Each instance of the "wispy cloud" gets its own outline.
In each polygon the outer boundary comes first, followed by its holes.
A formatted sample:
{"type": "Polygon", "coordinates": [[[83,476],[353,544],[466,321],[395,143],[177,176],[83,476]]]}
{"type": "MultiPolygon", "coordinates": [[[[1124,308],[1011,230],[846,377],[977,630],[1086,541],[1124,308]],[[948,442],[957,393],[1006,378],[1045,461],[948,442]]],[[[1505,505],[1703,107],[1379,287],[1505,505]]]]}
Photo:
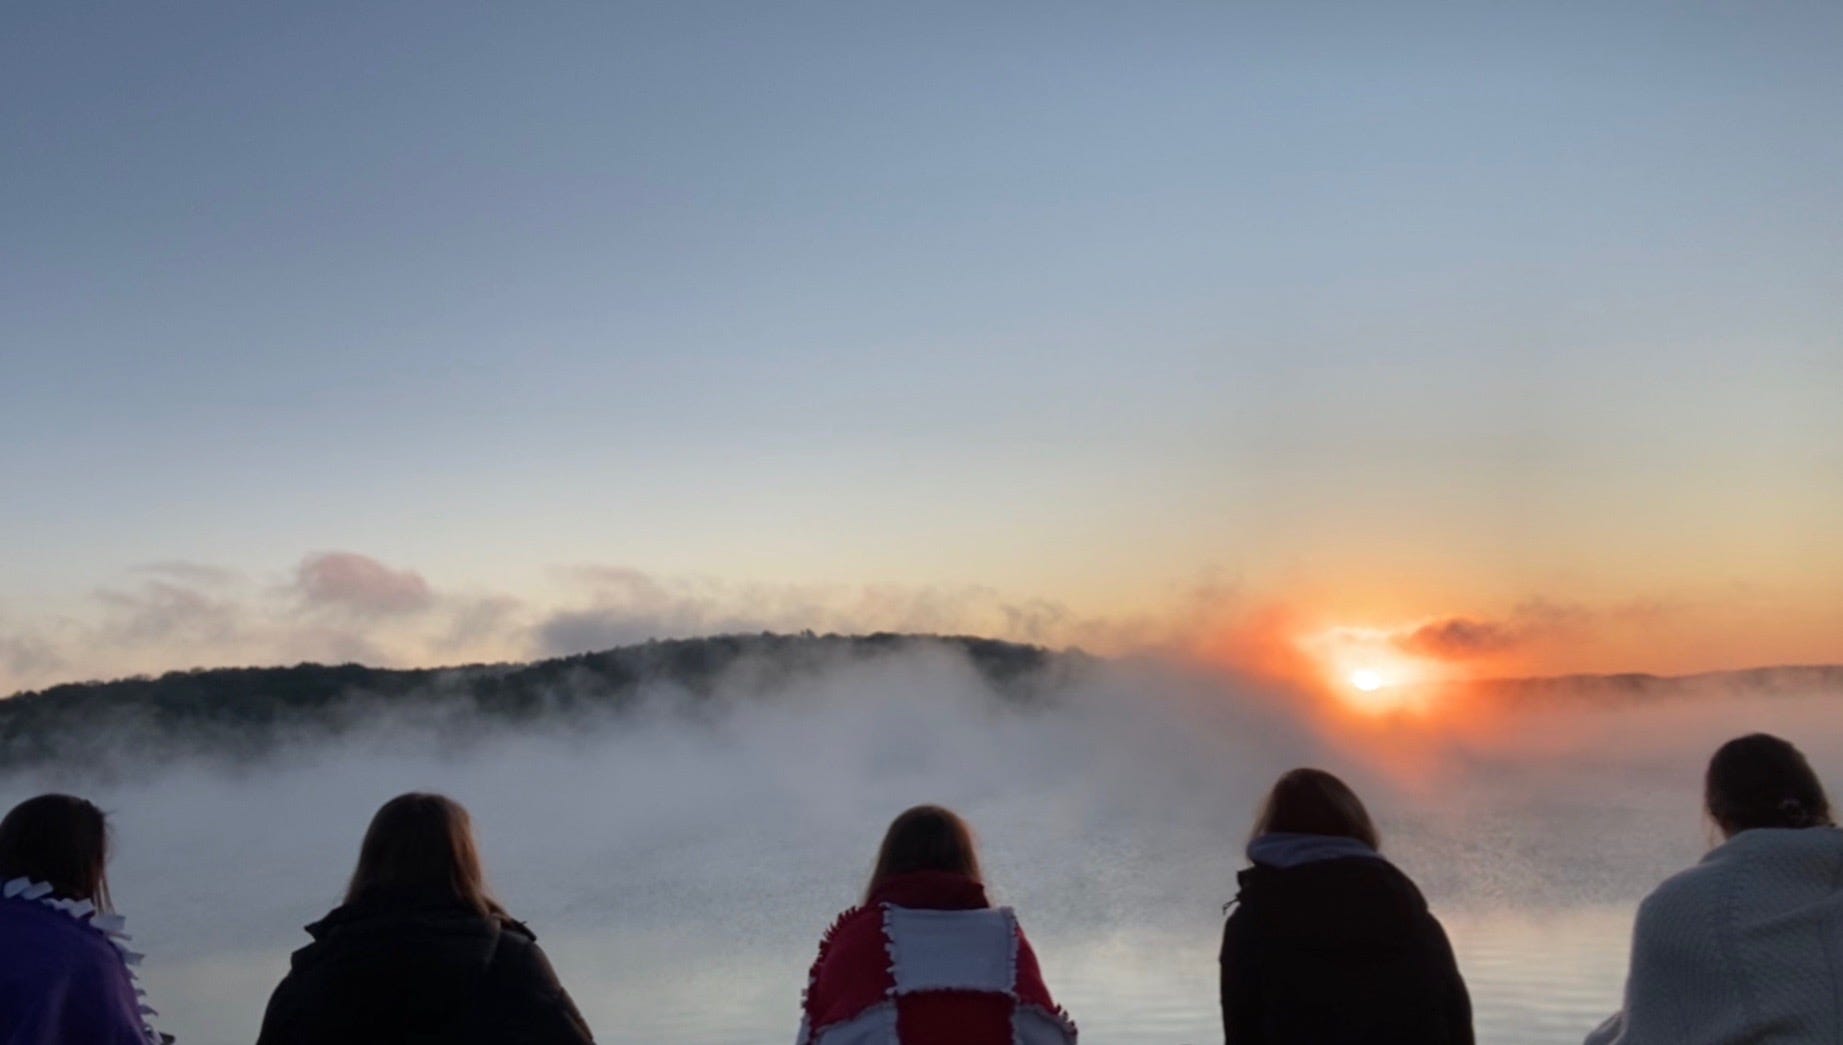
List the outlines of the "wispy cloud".
{"type": "Polygon", "coordinates": [[[1433,620],[1393,635],[1393,643],[1405,652],[1441,660],[1465,661],[1505,654],[1538,642],[1566,636],[1590,625],[1595,615],[1585,607],[1541,599],[1532,599],[1519,604],[1503,619],[1457,616],[1433,620]]]}
{"type": "Polygon", "coordinates": [[[162,577],[178,583],[203,587],[222,587],[234,584],[243,578],[236,571],[210,564],[185,560],[170,559],[141,564],[133,568],[132,573],[162,577]]]}
{"type": "Polygon", "coordinates": [[[1291,677],[1304,669],[1293,661],[1307,639],[1335,652],[1419,657],[1463,672],[1545,670],[1584,649],[1607,662],[1633,640],[1683,616],[1674,604],[1635,602],[1593,606],[1531,598],[1498,615],[1463,613],[1394,625],[1333,623],[1246,591],[1233,574],[1208,570],[1139,604],[1094,613],[1048,597],[1014,596],[986,586],[770,583],[654,573],[626,564],[583,564],[555,569],[544,601],[502,591],[443,588],[412,567],[349,550],[310,553],[285,571],[258,578],[204,563],[171,561],[143,564],[88,595],[87,604],[69,613],[0,621],[0,692],[64,681],[204,666],[353,660],[386,667],[532,658],[586,652],[655,639],[763,631],[863,633],[878,631],[981,635],[1106,654],[1147,652],[1183,655],[1291,677]]]}
{"type": "Polygon", "coordinates": [[[244,611],[230,598],[214,594],[192,585],[156,577],[133,587],[99,589],[94,596],[104,610],[101,628],[107,641],[133,646],[164,643],[197,642],[229,644],[245,621],[244,611]]]}
{"type": "Polygon", "coordinates": [[[6,633],[0,635],[0,683],[9,685],[15,680],[37,679],[64,669],[66,662],[50,643],[36,636],[6,633]]]}
{"type": "Polygon", "coordinates": [[[1216,632],[1226,607],[1237,602],[1236,587],[1213,573],[1171,589],[1164,608],[1091,615],[1048,597],[1013,597],[987,586],[769,583],[653,573],[624,564],[581,564],[554,571],[562,595],[543,604],[502,591],[467,591],[439,587],[414,568],[350,550],[312,552],[279,577],[254,577],[205,563],[171,560],[135,566],[115,583],[93,591],[83,611],[55,621],[47,618],[0,632],[0,687],[7,691],[76,678],[97,678],[202,666],[349,661],[395,666],[541,657],[592,651],[654,639],[755,631],[864,633],[876,631],[979,635],[1105,653],[1140,650],[1188,650],[1198,635],[1216,632]]]}
{"type": "Polygon", "coordinates": [[[310,554],[297,566],[293,588],[305,605],[311,607],[330,607],[363,615],[380,616],[413,613],[428,609],[434,603],[434,595],[427,581],[416,571],[392,568],[371,557],[353,552],[338,551],[310,554]]]}

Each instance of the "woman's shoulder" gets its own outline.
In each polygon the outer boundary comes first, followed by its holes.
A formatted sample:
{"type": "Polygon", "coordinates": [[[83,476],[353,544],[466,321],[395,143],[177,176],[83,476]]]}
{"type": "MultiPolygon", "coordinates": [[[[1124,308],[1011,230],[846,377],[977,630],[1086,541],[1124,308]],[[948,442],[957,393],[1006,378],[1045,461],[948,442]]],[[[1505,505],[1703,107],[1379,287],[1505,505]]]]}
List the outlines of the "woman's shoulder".
{"type": "Polygon", "coordinates": [[[365,965],[378,960],[380,945],[387,943],[392,954],[420,953],[457,956],[516,951],[525,947],[535,947],[535,936],[524,924],[498,913],[483,913],[466,907],[435,905],[396,907],[367,904],[345,904],[305,927],[312,940],[292,954],[291,969],[299,973],[316,967],[341,968],[354,964],[365,965]]]}
{"type": "Polygon", "coordinates": [[[105,961],[112,965],[121,964],[121,952],[101,928],[80,917],[38,902],[13,899],[0,900],[0,931],[17,944],[10,952],[31,955],[35,966],[74,962],[105,961]]]}
{"type": "Polygon", "coordinates": [[[538,935],[524,922],[501,911],[490,915],[487,921],[501,933],[503,938],[511,942],[514,946],[527,947],[535,947],[538,935]]]}
{"type": "Polygon", "coordinates": [[[527,936],[533,935],[525,925],[499,910],[483,911],[451,899],[415,897],[399,902],[393,900],[349,902],[336,907],[321,919],[306,926],[307,933],[321,940],[351,935],[431,932],[442,935],[486,935],[509,929],[527,936]]]}
{"type": "Polygon", "coordinates": [[[1256,866],[1241,873],[1241,889],[1224,925],[1224,951],[1248,947],[1282,946],[1289,949],[1377,944],[1427,932],[1436,922],[1420,890],[1404,872],[1379,858],[1349,858],[1285,868],[1256,866]]]}
{"type": "Polygon", "coordinates": [[[1758,828],[1741,831],[1708,853],[1697,867],[1744,871],[1766,868],[1828,874],[1843,857],[1843,829],[1824,826],[1805,828],[1758,828]]]}
{"type": "Polygon", "coordinates": [[[1640,902],[1636,914],[1638,931],[1642,934],[1653,934],[1666,928],[1681,932],[1707,926],[1712,912],[1727,909],[1727,899],[1752,872],[1749,859],[1740,851],[1725,844],[1710,851],[1701,861],[1667,877],[1640,902]]]}
{"type": "Polygon", "coordinates": [[[1238,906],[1262,907],[1301,904],[1316,906],[1329,897],[1347,897],[1424,909],[1427,905],[1418,887],[1407,874],[1391,862],[1378,856],[1353,856],[1284,867],[1275,867],[1256,863],[1239,873],[1238,906]]]}
{"type": "Polygon", "coordinates": [[[0,949],[0,980],[43,999],[64,999],[52,1005],[68,1014],[81,1012],[97,1026],[113,1026],[133,1040],[142,1040],[149,1032],[136,1012],[134,975],[128,964],[140,958],[128,949],[120,917],[98,912],[86,901],[5,898],[0,901],[0,935],[8,944],[0,949]]]}
{"type": "Polygon", "coordinates": [[[806,1025],[814,1030],[853,1018],[886,996],[892,985],[883,930],[883,909],[879,906],[852,907],[839,914],[822,934],[802,1004],[806,1025]]]}
{"type": "Polygon", "coordinates": [[[1694,915],[1729,897],[1771,899],[1775,889],[1834,891],[1837,875],[1843,871],[1843,830],[1828,827],[1799,829],[1756,829],[1740,832],[1705,855],[1700,862],[1665,879],[1640,905],[1640,918],[1660,919],[1694,915]]]}
{"type": "Polygon", "coordinates": [[[881,947],[885,910],[881,904],[847,908],[838,914],[821,934],[817,962],[822,963],[835,954],[856,952],[864,949],[881,947]]]}

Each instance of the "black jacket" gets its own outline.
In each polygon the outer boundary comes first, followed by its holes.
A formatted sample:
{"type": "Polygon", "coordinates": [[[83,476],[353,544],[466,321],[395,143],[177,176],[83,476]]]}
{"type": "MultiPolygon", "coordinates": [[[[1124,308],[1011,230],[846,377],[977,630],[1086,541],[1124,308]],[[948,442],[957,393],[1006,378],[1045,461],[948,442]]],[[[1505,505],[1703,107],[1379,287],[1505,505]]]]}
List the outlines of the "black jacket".
{"type": "Polygon", "coordinates": [[[1226,923],[1221,956],[1221,1000],[1227,1045],[1473,1045],[1470,1002],[1445,933],[1413,883],[1393,865],[1376,858],[1349,857],[1281,869],[1257,864],[1240,873],[1236,907],[1226,923]]]}
{"type": "Polygon", "coordinates": [[[586,1045],[593,1037],[528,928],[506,916],[485,916],[447,899],[396,897],[384,901],[342,906],[306,929],[316,941],[293,954],[291,971],[275,989],[265,1016],[257,1045],[586,1045]]]}

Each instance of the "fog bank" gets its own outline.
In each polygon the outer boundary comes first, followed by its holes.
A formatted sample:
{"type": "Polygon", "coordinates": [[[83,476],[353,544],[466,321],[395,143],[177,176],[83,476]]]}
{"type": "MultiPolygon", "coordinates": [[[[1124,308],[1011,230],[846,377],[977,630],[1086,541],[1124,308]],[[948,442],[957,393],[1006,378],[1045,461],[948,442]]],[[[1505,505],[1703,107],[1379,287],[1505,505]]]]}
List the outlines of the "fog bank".
{"type": "MultiPolygon", "coordinates": [[[[114,893],[147,960],[145,976],[164,1029],[191,1043],[249,1042],[302,927],[336,903],[369,816],[384,799],[410,788],[444,791],[471,808],[494,885],[509,908],[536,930],[602,1041],[773,1041],[796,1025],[798,996],[820,929],[857,897],[886,822],[909,804],[938,801],[962,811],[978,830],[995,899],[1015,905],[1039,945],[1047,978],[1092,1040],[1196,1041],[1214,1015],[1214,943],[1256,801],[1276,774],[1299,763],[1344,774],[1372,805],[1390,855],[1415,876],[1450,923],[1487,926],[1494,947],[1556,911],[1619,911],[1707,846],[1696,806],[1702,763],[1720,740],[1756,728],[1781,733],[1804,747],[1834,790],[1843,747],[1831,698],[1744,694],[1606,706],[1558,701],[1484,714],[1370,723],[1325,711],[1305,697],[1221,674],[1158,661],[1089,662],[1029,702],[1005,700],[953,649],[922,644],[790,675],[739,669],[699,702],[660,688],[625,715],[512,728],[454,748],[429,721],[382,719],[244,767],[174,761],[106,782],[87,781],[84,767],[52,766],[0,779],[0,802],[57,786],[94,797],[115,817],[114,893]]],[[[1506,1019],[1505,998],[1482,997],[1481,1021],[1506,1019]]],[[[1622,943],[1593,949],[1611,970],[1623,963],[1622,943]]]]}

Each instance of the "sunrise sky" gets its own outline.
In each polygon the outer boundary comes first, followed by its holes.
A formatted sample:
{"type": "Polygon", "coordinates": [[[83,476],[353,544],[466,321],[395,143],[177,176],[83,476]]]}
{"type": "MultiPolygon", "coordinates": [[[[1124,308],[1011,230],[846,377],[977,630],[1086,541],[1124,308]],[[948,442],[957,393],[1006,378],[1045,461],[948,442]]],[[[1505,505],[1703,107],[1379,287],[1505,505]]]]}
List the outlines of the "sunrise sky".
{"type": "Polygon", "coordinates": [[[0,691],[132,671],[311,658],[416,664],[577,651],[646,637],[741,629],[968,631],[1104,650],[1370,645],[1480,674],[1703,669],[1843,658],[1843,5],[1758,4],[1056,3],[202,4],[9,4],[0,24],[0,691]]]}

